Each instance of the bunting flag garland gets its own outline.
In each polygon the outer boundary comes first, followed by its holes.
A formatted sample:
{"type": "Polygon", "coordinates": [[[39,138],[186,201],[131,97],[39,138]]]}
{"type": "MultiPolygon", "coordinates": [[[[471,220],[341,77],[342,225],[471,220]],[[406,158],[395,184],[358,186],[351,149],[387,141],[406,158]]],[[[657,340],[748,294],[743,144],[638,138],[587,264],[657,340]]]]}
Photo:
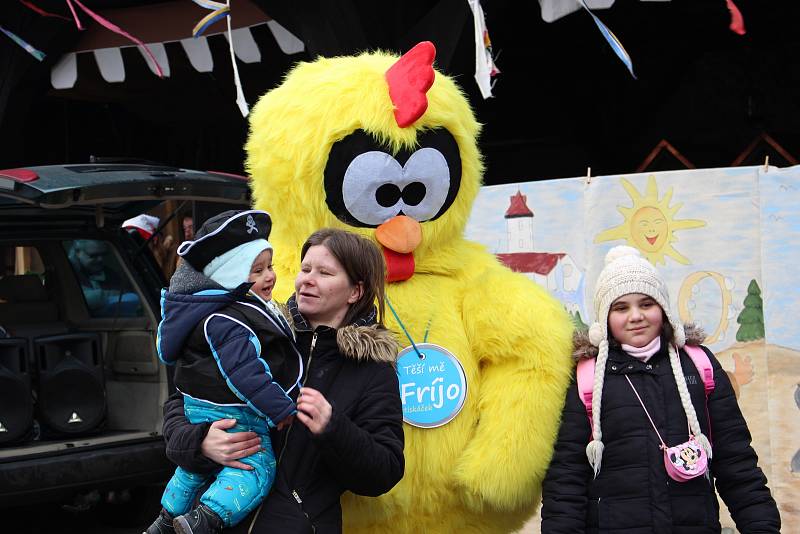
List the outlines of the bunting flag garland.
{"type": "MultiPolygon", "coordinates": [[[[231,18],[229,15],[227,18],[229,48],[232,66],[234,74],[234,81],[237,95],[236,102],[243,117],[247,117],[249,114],[249,108],[244,96],[238,70],[238,67],[234,51],[234,37],[231,26],[231,18]]],[[[229,5],[230,0],[227,0],[229,5]]]]}
{"type": "Polygon", "coordinates": [[[11,39],[17,44],[25,50],[36,59],[41,62],[46,56],[46,54],[34,47],[18,36],[14,33],[0,25],[0,31],[11,39]]]}
{"type": "Polygon", "coordinates": [[[49,12],[45,10],[26,0],[18,0],[22,5],[32,10],[38,14],[42,16],[47,17],[59,18],[68,21],[72,20],[67,17],[62,15],[49,12]]]}
{"type": "Polygon", "coordinates": [[[743,16],[738,8],[734,3],[733,0],[726,0],[726,3],[731,15],[731,21],[729,27],[730,30],[739,35],[744,35],[746,32],[743,16]]]}
{"type": "Polygon", "coordinates": [[[84,28],[81,23],[80,19],[77,14],[73,5],[70,0],[66,0],[66,2],[72,14],[75,24],[76,22],[77,29],[82,31],[84,28]]]}
{"type": "Polygon", "coordinates": [[[74,7],[73,2],[92,18],[104,27],[112,31],[129,39],[141,47],[147,56],[152,62],[155,68],[157,75],[161,78],[165,78],[162,69],[149,47],[140,40],[117,26],[88,8],[79,0],[66,0],[79,31],[84,29],[74,7]]]}
{"type": "Polygon", "coordinates": [[[479,0],[468,0],[470,9],[472,10],[474,22],[475,56],[475,78],[484,99],[492,97],[492,89],[494,84],[493,77],[500,73],[494,62],[492,49],[488,31],[486,27],[484,14],[479,0]]]}
{"type": "Polygon", "coordinates": [[[196,4],[206,9],[213,10],[196,24],[192,33],[195,38],[199,37],[210,26],[224,17],[227,17],[227,34],[236,90],[236,102],[239,109],[243,116],[247,117],[249,113],[249,107],[245,98],[239,75],[237,63],[234,50],[234,36],[231,25],[230,0],[228,0],[224,3],[211,0],[191,0],[196,4]]]}
{"type": "Polygon", "coordinates": [[[193,0],[194,3],[202,7],[213,11],[207,15],[196,24],[192,32],[193,37],[197,38],[203,34],[208,27],[224,17],[230,15],[230,8],[228,4],[209,0],[193,0]]]}
{"type": "Polygon", "coordinates": [[[584,0],[578,0],[584,9],[590,14],[601,33],[605,38],[615,53],[626,66],[635,80],[636,77],[633,71],[632,60],[622,44],[609,28],[595,15],[586,4],[584,0]]]}

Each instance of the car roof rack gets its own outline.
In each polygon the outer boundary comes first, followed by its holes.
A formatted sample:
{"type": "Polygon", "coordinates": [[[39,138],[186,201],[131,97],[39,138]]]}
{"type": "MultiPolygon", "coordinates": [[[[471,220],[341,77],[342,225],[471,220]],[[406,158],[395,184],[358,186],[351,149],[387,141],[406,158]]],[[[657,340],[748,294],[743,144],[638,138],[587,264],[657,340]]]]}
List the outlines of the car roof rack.
{"type": "Polygon", "coordinates": [[[100,156],[90,155],[89,163],[94,164],[138,164],[142,165],[167,166],[161,162],[158,162],[142,158],[138,158],[122,156],[100,156]]]}

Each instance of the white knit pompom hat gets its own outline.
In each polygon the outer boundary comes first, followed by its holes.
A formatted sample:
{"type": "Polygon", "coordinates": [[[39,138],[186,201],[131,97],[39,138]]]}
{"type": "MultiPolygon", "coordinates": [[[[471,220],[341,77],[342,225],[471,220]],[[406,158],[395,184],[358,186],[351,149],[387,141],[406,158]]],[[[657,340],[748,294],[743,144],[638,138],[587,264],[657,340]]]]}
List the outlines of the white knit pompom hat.
{"type": "Polygon", "coordinates": [[[667,320],[673,328],[674,334],[669,346],[670,361],[686,416],[695,437],[704,448],[711,459],[711,445],[702,433],[690,398],[678,356],[677,350],[685,345],[685,333],[683,324],[675,320],[670,310],[668,289],[655,267],[643,257],[637,249],[627,246],[617,246],[609,250],[605,258],[605,266],[598,277],[595,288],[594,304],[596,321],[589,328],[589,341],[598,348],[592,396],[593,438],[587,447],[587,455],[596,475],[599,471],[602,458],[603,448],[600,420],[600,412],[605,369],[608,356],[608,315],[611,305],[619,298],[625,295],[635,293],[647,295],[654,299],[660,306],[667,320]]]}
{"type": "Polygon", "coordinates": [[[655,267],[641,255],[637,249],[629,246],[616,246],[607,253],[605,259],[605,266],[598,277],[595,287],[594,303],[596,322],[591,325],[589,332],[589,339],[592,344],[599,347],[600,342],[607,337],[607,322],[609,309],[613,302],[622,296],[633,293],[643,294],[652,297],[661,307],[674,331],[674,343],[681,349],[685,343],[685,335],[683,326],[679,321],[675,321],[670,311],[668,289],[655,267]]]}

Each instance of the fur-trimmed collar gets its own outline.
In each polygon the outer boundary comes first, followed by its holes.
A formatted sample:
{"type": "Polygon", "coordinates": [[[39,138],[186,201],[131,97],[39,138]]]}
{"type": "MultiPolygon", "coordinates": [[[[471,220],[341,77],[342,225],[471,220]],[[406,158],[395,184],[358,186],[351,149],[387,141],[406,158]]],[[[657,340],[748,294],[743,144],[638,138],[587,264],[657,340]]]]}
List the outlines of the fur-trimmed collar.
{"type": "Polygon", "coordinates": [[[341,352],[348,357],[360,361],[369,360],[379,362],[395,364],[400,346],[391,331],[381,325],[376,324],[369,326],[362,326],[350,325],[336,330],[337,344],[341,352]]]}
{"type": "MultiPolygon", "coordinates": [[[[573,360],[578,361],[585,359],[595,358],[598,353],[598,348],[592,345],[589,340],[588,332],[584,330],[575,330],[573,334],[573,360]]],[[[684,325],[686,337],[686,344],[696,346],[701,345],[706,336],[703,329],[690,322],[684,325]]]]}
{"type": "MultiPolygon", "coordinates": [[[[359,361],[371,361],[395,364],[400,347],[395,337],[390,330],[379,324],[371,324],[366,320],[336,329],[336,335],[337,345],[341,353],[347,357],[359,361]]],[[[296,304],[292,298],[287,304],[276,303],[281,312],[295,331],[302,330],[311,330],[296,308],[296,304]],[[296,319],[302,320],[301,324],[296,319]]]]}

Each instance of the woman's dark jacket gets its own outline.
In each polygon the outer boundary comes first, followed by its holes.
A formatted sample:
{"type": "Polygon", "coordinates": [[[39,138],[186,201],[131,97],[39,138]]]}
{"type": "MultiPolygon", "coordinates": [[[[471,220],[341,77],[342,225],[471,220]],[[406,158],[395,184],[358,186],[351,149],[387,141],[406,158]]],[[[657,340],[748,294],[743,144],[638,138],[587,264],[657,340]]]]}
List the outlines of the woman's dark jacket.
{"type": "MultiPolygon", "coordinates": [[[[288,429],[272,435],[278,461],[278,471],[274,485],[255,519],[253,534],[278,532],[305,533],[341,533],[341,515],[340,498],[344,490],[369,497],[386,493],[402,478],[404,471],[402,413],[397,374],[394,365],[397,352],[396,342],[389,331],[374,324],[374,313],[338,330],[326,327],[311,330],[291,299],[289,305],[301,354],[304,358],[304,385],[319,390],[333,406],[330,424],[321,436],[313,436],[305,426],[297,421],[288,429]]],[[[182,397],[174,394],[164,406],[164,431],[168,458],[181,467],[194,472],[213,472],[221,467],[201,455],[200,447],[209,425],[190,425],[183,416],[182,397]]],[[[253,519],[252,515],[229,532],[247,532],[253,519]]]]}
{"type": "MultiPolygon", "coordinates": [[[[605,446],[599,475],[594,479],[585,453],[591,432],[585,405],[580,401],[574,381],[568,391],[560,429],[552,460],[543,484],[542,534],[563,533],[719,533],[721,529],[713,483],[726,504],[741,534],[780,532],[779,514],[751,445],[751,437],[727,375],[711,352],[703,346],[713,365],[715,388],[709,398],[707,416],[703,382],[690,358],[681,349],[680,361],[694,407],[703,433],[712,440],[713,456],[710,464],[711,482],[702,476],[680,483],[668,477],[659,440],[625,376],[630,378],[669,447],[688,440],[688,426],[665,346],[645,364],[618,349],[610,348],[603,389],[601,415],[602,440],[605,446]]],[[[576,355],[586,355],[585,347],[576,347],[576,355]]]]}

